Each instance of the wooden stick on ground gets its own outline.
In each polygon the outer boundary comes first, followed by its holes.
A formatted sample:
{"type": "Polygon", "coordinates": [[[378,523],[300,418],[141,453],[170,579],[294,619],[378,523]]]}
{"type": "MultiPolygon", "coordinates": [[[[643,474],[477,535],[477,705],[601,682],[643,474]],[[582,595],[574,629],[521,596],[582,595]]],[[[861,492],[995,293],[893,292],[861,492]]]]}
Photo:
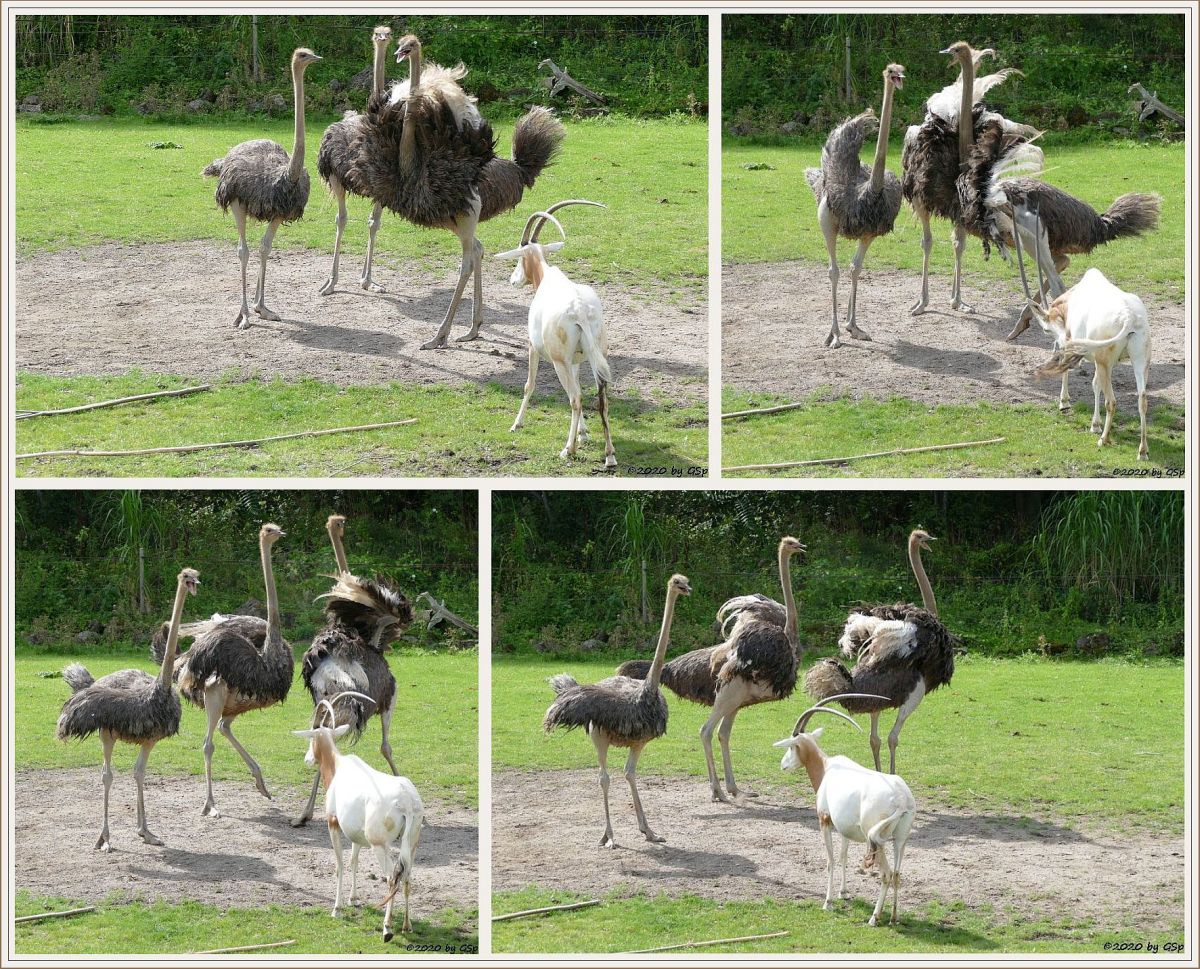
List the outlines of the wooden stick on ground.
{"type": "Polygon", "coordinates": [[[50,416],[81,412],[89,410],[109,407],[127,403],[163,397],[177,397],[210,390],[212,385],[207,384],[181,389],[155,392],[125,397],[60,409],[36,411],[19,411],[14,419],[18,420],[43,416],[50,416]]]}
{"type": "Polygon", "coordinates": [[[452,612],[441,602],[437,601],[429,592],[422,592],[416,597],[417,601],[425,600],[429,603],[431,612],[431,626],[439,620],[446,621],[477,636],[479,632],[477,628],[452,612]]]}
{"type": "Polygon", "coordinates": [[[166,453],[186,453],[210,449],[251,447],[270,442],[343,433],[366,431],[412,424],[418,419],[413,418],[403,420],[363,425],[305,431],[248,440],[129,450],[105,451],[90,451],[78,449],[25,453],[16,455],[17,459],[72,456],[95,457],[119,457],[166,453]]]}
{"type": "Polygon", "coordinates": [[[550,906],[520,911],[499,915],[494,915],[491,921],[496,922],[553,912],[570,910],[593,906],[601,904],[600,900],[595,899],[563,905],[550,906]]]}
{"type": "Polygon", "coordinates": [[[13,922],[19,923],[39,920],[72,916],[89,912],[95,911],[95,906],[88,906],[68,910],[36,914],[16,917],[13,922]]]}
{"type": "Polygon", "coordinates": [[[723,468],[724,472],[759,470],[771,470],[807,466],[837,464],[871,458],[973,447],[1006,442],[1005,436],[991,439],[976,441],[898,449],[840,457],[787,462],[771,464],[761,464],[734,466],[723,468]]]}
{"type": "Polygon", "coordinates": [[[218,954],[237,953],[258,950],[284,947],[296,944],[296,939],[286,941],[258,944],[199,951],[193,954],[218,954]]]}
{"type": "Polygon", "coordinates": [[[757,415],[775,413],[808,406],[808,403],[793,403],[758,409],[754,409],[725,413],[721,415],[721,420],[757,415]]]}
{"type": "Polygon", "coordinates": [[[730,938],[701,941],[692,941],[639,950],[630,950],[618,954],[639,954],[660,952],[679,949],[712,946],[781,937],[789,934],[788,930],[771,933],[730,938]]]}

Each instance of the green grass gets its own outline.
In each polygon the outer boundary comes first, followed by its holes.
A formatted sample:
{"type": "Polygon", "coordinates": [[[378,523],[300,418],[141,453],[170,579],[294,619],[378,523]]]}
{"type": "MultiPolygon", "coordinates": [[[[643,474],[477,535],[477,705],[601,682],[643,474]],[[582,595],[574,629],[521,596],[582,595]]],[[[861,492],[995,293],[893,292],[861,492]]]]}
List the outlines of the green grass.
{"type": "MultiPolygon", "coordinates": [[[[80,448],[123,450],[264,437],[297,431],[418,418],[414,425],[359,433],[276,442],[252,448],[114,458],[39,458],[19,462],[21,476],[267,476],[310,477],[359,476],[586,475],[603,470],[603,441],[597,420],[592,420],[593,435],[572,463],[558,459],[569,425],[569,409],[562,395],[536,396],[520,433],[507,431],[519,405],[521,391],[492,383],[455,388],[392,384],[387,387],[342,388],[312,380],[259,382],[228,378],[206,393],[71,415],[30,419],[17,424],[17,453],[80,448]]],[[[627,394],[609,400],[619,473],[642,467],[686,468],[707,465],[707,410],[703,402],[684,408],[627,394]]],[[[60,378],[24,373],[17,378],[17,408],[34,410],[56,408],[195,384],[194,380],[135,372],[119,377],[60,378]]]]}
{"type": "MultiPolygon", "coordinates": [[[[640,894],[625,898],[613,893],[599,907],[495,924],[493,931],[494,952],[607,953],[649,948],[677,943],[788,931],[788,936],[735,944],[674,951],[668,954],[679,960],[728,953],[833,953],[922,952],[971,953],[1045,952],[1100,953],[1105,942],[1141,941],[1159,943],[1183,943],[1183,921],[1167,937],[1149,938],[1134,926],[1095,923],[1088,918],[1068,919],[1031,918],[989,908],[968,908],[962,901],[932,902],[913,909],[902,905],[898,927],[866,928],[872,905],[862,897],[842,904],[834,911],[823,912],[819,901],[800,902],[769,900],[723,902],[691,896],[676,898],[640,894]]],[[[492,902],[497,913],[582,900],[584,895],[530,888],[521,891],[498,893],[492,902]]]]}
{"type": "MultiPolygon", "coordinates": [[[[842,465],[821,465],[775,471],[733,472],[733,476],[794,475],[817,477],[1102,477],[1133,469],[1162,477],[1164,472],[1181,475],[1185,456],[1185,422],[1183,408],[1162,404],[1150,408],[1148,423],[1150,462],[1137,462],[1139,425],[1135,399],[1127,394],[1118,401],[1111,446],[1099,449],[1090,428],[1093,401],[1076,398],[1072,412],[1061,415],[1053,404],[999,405],[988,403],[933,406],[899,397],[884,402],[872,398],[827,400],[816,394],[805,408],[722,422],[722,462],[725,467],[844,456],[926,445],[1004,438],[1006,442],[973,448],[867,459],[842,465]]],[[[722,409],[727,412],[784,403],[784,398],[725,388],[722,409]]]]}
{"type": "MultiPolygon", "coordinates": [[[[303,954],[328,954],[337,955],[381,953],[402,954],[406,943],[441,946],[441,951],[472,952],[478,945],[473,913],[450,908],[430,916],[413,918],[413,932],[384,944],[380,930],[380,912],[369,907],[335,920],[324,905],[307,908],[275,906],[224,911],[214,906],[186,901],[176,904],[156,903],[98,904],[98,911],[64,919],[22,924],[15,929],[15,950],[21,954],[62,954],[185,953],[295,939],[295,945],[262,953],[268,957],[285,958],[303,954]]],[[[19,890],[14,901],[16,916],[81,906],[78,900],[38,896],[19,890]]]]}
{"type": "MultiPolygon", "coordinates": [[[[393,652],[389,662],[397,681],[397,713],[393,720],[392,745],[398,768],[412,779],[422,794],[469,806],[478,805],[477,759],[478,659],[475,650],[440,654],[406,650],[393,652]]],[[[95,738],[82,742],[59,742],[54,735],[58,713],[70,690],[60,677],[44,677],[39,674],[60,672],[72,659],[61,654],[21,652],[12,664],[16,730],[13,736],[13,761],[23,769],[98,767],[101,749],[95,738]]],[[[305,742],[288,732],[309,725],[313,702],[299,680],[299,671],[285,704],[249,713],[236,719],[236,736],[259,762],[269,787],[309,787],[314,774],[304,763],[305,742]]],[[[179,735],[156,746],[148,769],[158,775],[203,775],[202,747],[205,725],[203,712],[185,703],[179,735]]],[[[96,678],[122,668],[154,669],[147,651],[123,654],[78,657],[96,678]]],[[[214,778],[252,783],[244,763],[228,744],[218,741],[213,758],[214,778]]],[[[358,746],[358,754],[375,767],[387,767],[379,752],[379,725],[372,720],[358,746]]],[[[138,751],[132,745],[118,744],[113,755],[115,772],[128,775],[138,751]]]]}
{"type": "MultiPolygon", "coordinates": [[[[19,121],[16,128],[16,237],[19,254],[112,241],[147,243],[209,239],[233,249],[237,236],[231,219],[213,204],[213,181],[200,179],[200,169],[234,145],[251,138],[271,138],[291,149],[291,120],[232,121],[175,125],[123,118],[50,125],[19,121]],[[182,150],[149,148],[149,143],[174,141],[182,150]],[[64,185],[64,172],[86,172],[86,177],[64,185]]],[[[564,221],[572,242],[559,261],[583,279],[653,287],[656,298],[696,298],[704,292],[707,275],[707,125],[702,121],[674,118],[654,120],[614,118],[567,122],[567,136],[559,158],[526,194],[518,210],[480,225],[479,236],[489,253],[515,246],[527,214],[563,198],[587,198],[607,204],[608,211],[573,209],[564,221]]],[[[309,118],[307,166],[314,181],[305,219],[280,231],[275,246],[331,249],[336,206],[315,174],[316,152],[323,130],[334,118],[309,118]]],[[[451,232],[423,231],[398,218],[386,218],[378,236],[379,253],[418,259],[449,271],[457,267],[462,250],[451,232]]],[[[496,124],[498,155],[510,157],[512,123],[496,124]]],[[[363,225],[371,207],[362,199],[349,200],[351,225],[363,225]]],[[[344,250],[355,253],[365,250],[365,232],[346,232],[344,250]]]]}
{"type": "MultiPolygon", "coordinates": [[[[898,764],[922,806],[945,805],[984,813],[1057,818],[1074,825],[1150,829],[1177,834],[1183,831],[1183,666],[1177,662],[1137,664],[1114,660],[1089,663],[1036,660],[987,660],[968,656],[958,660],[953,685],[929,696],[903,728],[898,764]]],[[[583,736],[541,733],[541,718],[552,696],[545,678],[566,669],[582,683],[610,677],[619,659],[551,660],[537,659],[493,660],[492,737],[494,767],[531,770],[594,769],[596,754],[583,736]]],[[[806,699],[800,694],[788,702],[757,707],[740,716],[731,739],[738,774],[759,791],[774,791],[811,801],[806,779],[780,772],[779,753],[770,744],[787,735],[806,699]]],[[[706,772],[697,733],[710,711],[665,692],[671,708],[669,733],[649,746],[639,765],[642,772],[703,778],[706,772]]],[[[822,741],[827,752],[870,761],[867,739],[848,727],[830,723],[822,741]]]]}
{"type": "MultiPolygon", "coordinates": [[[[1068,274],[1073,278],[1092,265],[1124,288],[1183,301],[1184,292],[1185,211],[1183,205],[1185,146],[1120,141],[1101,144],[1075,145],[1057,144],[1050,135],[1043,141],[1046,157],[1046,182],[1062,187],[1102,212],[1119,195],[1129,191],[1158,192],[1163,198],[1160,230],[1137,240],[1126,240],[1098,248],[1088,256],[1075,256],[1068,274]]],[[[723,149],[723,227],[722,258],[726,263],[797,260],[827,263],[827,251],[816,220],[815,204],[803,175],[805,167],[819,166],[822,141],[804,140],[773,148],[726,136],[723,149]],[[746,170],[745,164],[770,164],[774,170],[746,170]]],[[[906,207],[898,218],[894,232],[873,242],[868,257],[868,267],[921,271],[920,224],[906,207]]],[[[1014,281],[1016,270],[995,255],[985,263],[977,241],[970,242],[964,262],[965,271],[992,280],[1014,281]]],[[[953,272],[953,255],[947,222],[935,220],[931,272],[945,275],[953,272]]],[[[900,175],[900,136],[894,134],[889,142],[889,169],[900,175]]],[[[840,259],[848,264],[853,244],[843,241],[840,259]]],[[[869,162],[874,150],[874,142],[864,145],[861,157],[869,162]]]]}

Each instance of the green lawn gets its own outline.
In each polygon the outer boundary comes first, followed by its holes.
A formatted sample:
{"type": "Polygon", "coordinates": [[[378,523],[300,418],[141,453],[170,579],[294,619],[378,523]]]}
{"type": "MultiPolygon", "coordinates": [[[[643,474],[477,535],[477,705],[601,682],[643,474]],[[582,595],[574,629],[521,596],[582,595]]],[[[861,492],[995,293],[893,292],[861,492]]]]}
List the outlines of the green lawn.
{"type": "MultiPolygon", "coordinates": [[[[684,959],[727,953],[893,953],[916,952],[977,953],[1043,952],[1098,953],[1106,942],[1143,941],[1183,944],[1183,924],[1169,937],[1148,939],[1135,926],[1097,925],[1090,919],[1033,919],[1005,910],[969,908],[962,902],[934,902],[915,908],[901,906],[899,926],[873,929],[865,926],[874,902],[859,897],[825,913],[818,900],[801,902],[765,900],[723,902],[692,896],[679,897],[613,894],[599,907],[498,923],[492,928],[494,952],[603,953],[644,949],[681,942],[740,937],[788,931],[786,936],[748,942],[674,951],[663,955],[684,959]]],[[[582,895],[533,888],[496,894],[493,900],[495,914],[585,899],[582,895]]]]}
{"type": "MultiPolygon", "coordinates": [[[[1182,475],[1185,455],[1185,421],[1183,408],[1161,404],[1150,409],[1148,424],[1150,462],[1138,462],[1139,423],[1135,400],[1127,395],[1119,401],[1111,446],[1101,449],[1090,430],[1092,399],[1075,399],[1072,412],[1062,415],[1052,403],[1003,406],[989,403],[932,406],[898,397],[883,402],[872,398],[827,400],[817,394],[806,407],[779,413],[722,421],[722,462],[724,467],[838,457],[926,445],[1006,438],[1005,442],[973,448],[874,458],[837,465],[823,465],[768,471],[731,472],[731,476],[886,477],[1103,477],[1131,470],[1160,477],[1182,475]]],[[[726,387],[722,398],[725,412],[786,403],[785,399],[726,387]]]]}
{"type": "MultiPolygon", "coordinates": [[[[1129,191],[1158,192],[1163,198],[1160,229],[1141,238],[1098,247],[1090,256],[1075,256],[1068,277],[1094,265],[1119,285],[1146,295],[1153,293],[1181,302],[1184,294],[1185,211],[1184,206],[1185,145],[1123,141],[1082,145],[1058,145],[1051,134],[1042,140],[1046,161],[1045,181],[1064,188],[1102,212],[1119,195],[1129,191]]],[[[723,148],[723,227],[722,258],[726,263],[797,260],[827,263],[827,251],[816,220],[815,203],[804,177],[804,168],[819,165],[822,141],[800,140],[785,146],[762,146],[749,140],[726,137],[723,148]],[[768,164],[771,169],[747,170],[747,164],[768,164]]],[[[921,271],[920,224],[905,205],[892,233],[873,242],[868,257],[868,267],[921,271]]],[[[992,279],[1013,280],[1015,269],[995,255],[985,263],[977,240],[970,240],[964,260],[965,271],[992,279]]],[[[935,220],[931,272],[946,275],[954,270],[948,222],[935,220]]],[[[900,175],[900,137],[894,134],[889,142],[889,169],[900,175]]],[[[864,145],[860,156],[869,162],[874,152],[874,141],[864,145]]],[[[853,244],[843,241],[841,259],[848,264],[853,244]]]]}
{"type": "MultiPolygon", "coordinates": [[[[390,735],[397,767],[413,780],[421,794],[468,806],[478,805],[477,755],[478,657],[474,650],[450,653],[398,650],[388,660],[397,680],[397,706],[390,735]]],[[[24,651],[15,658],[12,668],[15,701],[14,763],[22,769],[39,768],[98,767],[101,747],[95,738],[82,742],[59,742],[54,736],[59,710],[71,691],[58,674],[73,658],[65,655],[24,651]]],[[[313,771],[304,764],[305,742],[288,732],[309,725],[313,702],[299,680],[299,669],[286,703],[250,713],[236,719],[235,734],[260,763],[269,788],[291,785],[307,788],[312,783],[313,771]]],[[[148,770],[158,775],[203,775],[202,745],[205,727],[204,713],[186,702],[179,734],[155,747],[148,770]]],[[[96,678],[122,668],[154,669],[147,650],[134,653],[76,656],[96,678]]],[[[218,740],[213,758],[214,778],[251,781],[244,763],[230,745],[218,740]]],[[[372,719],[356,752],[375,767],[387,768],[379,752],[379,725],[372,719]]],[[[129,775],[137,752],[132,745],[118,744],[114,753],[114,772],[129,775]]]]}
{"type": "MultiPolygon", "coordinates": [[[[991,660],[967,656],[958,659],[953,685],[929,696],[903,728],[898,766],[922,804],[1060,818],[1069,824],[1146,828],[1177,834],[1183,831],[1183,666],[1177,662],[1131,663],[1123,661],[1059,662],[1037,659],[991,660]]],[[[492,750],[494,767],[539,770],[595,768],[595,752],[584,736],[541,732],[541,718],[553,695],[545,679],[565,669],[583,683],[610,677],[621,659],[551,660],[539,659],[493,659],[492,750]]],[[[740,715],[731,740],[739,776],[759,791],[801,792],[801,778],[783,775],[773,742],[787,735],[807,699],[799,693],[790,701],[759,706],[740,715]]],[[[644,773],[705,777],[698,732],[710,710],[681,700],[666,690],[671,716],[668,734],[648,746],[638,768],[644,773]]],[[[870,750],[865,736],[830,723],[822,743],[827,752],[870,762],[870,750]]]]}
{"type": "MultiPolygon", "coordinates": [[[[16,125],[16,240],[19,253],[117,240],[142,243],[210,239],[230,244],[236,237],[231,216],[222,215],[213,202],[214,182],[199,177],[202,167],[245,139],[271,138],[290,148],[293,123],[288,119],[219,121],[182,125],[122,118],[43,125],[22,118],[16,125]],[[63,172],[87,172],[72,186],[63,185],[63,172]],[[182,149],[153,149],[153,142],[175,142],[182,149]]],[[[613,280],[653,288],[658,296],[696,298],[705,288],[707,272],[707,126],[702,120],[605,118],[568,122],[562,154],[526,194],[518,210],[480,225],[479,236],[487,251],[496,252],[516,245],[527,214],[563,198],[587,198],[607,204],[607,213],[573,210],[565,222],[572,241],[559,262],[598,283],[613,280]]],[[[323,130],[335,118],[309,118],[306,163],[314,182],[305,218],[279,232],[276,247],[303,246],[331,251],[336,206],[315,174],[316,152],[323,130]]],[[[386,216],[378,237],[379,252],[419,259],[446,269],[457,268],[462,248],[450,232],[423,231],[400,219],[386,216]]],[[[496,125],[498,155],[511,157],[511,122],[496,125]]],[[[349,200],[351,225],[363,225],[371,206],[362,199],[349,200]]],[[[365,232],[346,232],[345,251],[365,252],[365,232]]]]}
{"type": "MultiPolygon", "coordinates": [[[[270,443],[254,448],[112,458],[37,458],[18,462],[21,476],[269,476],[307,477],[427,475],[449,477],[488,475],[558,476],[603,473],[603,443],[598,420],[591,421],[594,436],[571,463],[559,458],[571,415],[561,394],[535,397],[522,430],[514,435],[507,431],[519,406],[521,391],[493,383],[459,388],[392,385],[386,387],[342,388],[312,380],[245,383],[230,376],[203,394],[131,404],[73,415],[36,418],[17,422],[17,453],[70,449],[123,450],[264,437],[298,431],[417,418],[417,424],[374,431],[270,443]]],[[[703,403],[686,407],[640,398],[632,391],[609,400],[613,437],[622,473],[638,467],[707,467],[707,409],[703,403]]],[[[120,377],[60,378],[24,373],[17,380],[17,408],[34,410],[62,407],[196,384],[190,378],[131,373],[120,377]]],[[[584,407],[595,407],[590,393],[584,407]]]]}
{"type": "MultiPolygon", "coordinates": [[[[275,906],[225,911],[213,906],[186,901],[176,904],[156,903],[99,904],[97,911],[70,918],[22,924],[15,930],[15,948],[21,955],[74,953],[105,954],[146,953],[185,953],[295,939],[295,945],[260,953],[266,957],[286,958],[304,954],[356,955],[377,953],[398,956],[406,945],[440,946],[442,952],[476,952],[479,941],[473,923],[476,913],[450,909],[412,921],[413,932],[387,943],[382,941],[380,913],[369,906],[335,920],[324,905],[306,908],[275,906]]],[[[49,898],[18,891],[15,900],[16,916],[82,906],[83,901],[60,898],[49,898]]]]}

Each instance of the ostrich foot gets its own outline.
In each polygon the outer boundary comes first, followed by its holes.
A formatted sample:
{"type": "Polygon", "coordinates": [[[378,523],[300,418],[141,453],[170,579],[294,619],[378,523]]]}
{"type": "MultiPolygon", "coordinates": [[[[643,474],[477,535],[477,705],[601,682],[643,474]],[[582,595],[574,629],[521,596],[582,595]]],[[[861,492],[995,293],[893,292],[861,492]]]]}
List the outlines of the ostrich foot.
{"type": "Polygon", "coordinates": [[[256,789],[265,797],[270,800],[274,800],[272,796],[269,792],[261,775],[261,774],[255,776],[256,789]]]}
{"type": "Polygon", "coordinates": [[[281,317],[276,313],[268,308],[264,303],[259,303],[254,308],[254,312],[260,317],[265,320],[272,321],[280,321],[281,317]]]}
{"type": "Polygon", "coordinates": [[[206,802],[202,810],[202,816],[206,816],[214,818],[220,818],[221,816],[213,799],[209,798],[206,802]]]}
{"type": "Polygon", "coordinates": [[[360,280],[360,285],[363,290],[372,293],[386,293],[387,291],[384,287],[376,283],[369,277],[360,280]]]}
{"type": "Polygon", "coordinates": [[[665,843],[667,839],[663,836],[657,835],[650,829],[647,827],[643,832],[646,841],[653,843],[665,843]]]}
{"type": "Polygon", "coordinates": [[[446,338],[436,337],[435,338],[421,345],[420,349],[425,350],[440,349],[447,348],[446,338]]]}
{"type": "Polygon", "coordinates": [[[250,315],[248,307],[243,306],[234,321],[234,327],[242,330],[250,328],[250,315]]]}
{"type": "Polygon", "coordinates": [[[107,826],[101,833],[95,845],[95,849],[100,850],[107,853],[112,851],[112,847],[109,838],[109,832],[107,826]]]}
{"type": "Polygon", "coordinates": [[[336,278],[331,277],[322,285],[318,291],[318,294],[325,296],[333,294],[336,288],[336,278]]]}
{"type": "Polygon", "coordinates": [[[975,308],[971,305],[961,300],[961,298],[956,298],[951,301],[951,308],[958,311],[968,314],[975,314],[975,308]]]}
{"type": "Polygon", "coordinates": [[[731,787],[728,792],[735,798],[741,797],[746,798],[756,798],[760,796],[758,793],[752,790],[743,788],[731,787]]]}
{"type": "Polygon", "coordinates": [[[310,818],[306,813],[292,820],[289,824],[294,828],[304,827],[310,818]]]}
{"type": "Polygon", "coordinates": [[[713,802],[730,803],[730,799],[722,790],[719,784],[717,784],[712,787],[711,798],[713,802]]]}
{"type": "Polygon", "coordinates": [[[480,339],[480,335],[477,329],[472,329],[471,331],[456,338],[455,341],[460,343],[474,341],[472,340],[480,339]]]}
{"type": "Polygon", "coordinates": [[[147,829],[144,827],[138,830],[138,834],[145,843],[156,846],[163,846],[164,842],[147,829]]]}
{"type": "Polygon", "coordinates": [[[1022,313],[1010,332],[1006,337],[1006,341],[1012,342],[1018,338],[1030,324],[1032,320],[1032,313],[1026,308],[1022,313]]]}
{"type": "Polygon", "coordinates": [[[869,342],[873,339],[864,331],[857,327],[855,323],[852,322],[847,324],[847,331],[850,336],[857,339],[869,342]]]}
{"type": "Polygon", "coordinates": [[[599,846],[613,849],[617,848],[611,827],[609,827],[604,832],[599,842],[599,846]]]}
{"type": "Polygon", "coordinates": [[[917,300],[910,309],[910,316],[916,316],[921,315],[927,312],[928,301],[927,297],[922,297],[917,300]]]}
{"type": "Polygon", "coordinates": [[[829,348],[834,349],[841,347],[842,343],[836,333],[830,332],[830,334],[825,338],[824,345],[829,348]]]}

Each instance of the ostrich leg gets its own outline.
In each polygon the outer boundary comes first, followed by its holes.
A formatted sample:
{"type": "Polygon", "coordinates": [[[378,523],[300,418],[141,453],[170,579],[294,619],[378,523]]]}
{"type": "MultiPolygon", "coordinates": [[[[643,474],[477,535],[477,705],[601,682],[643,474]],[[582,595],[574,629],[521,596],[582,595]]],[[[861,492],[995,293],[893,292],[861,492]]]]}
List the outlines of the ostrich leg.
{"type": "Polygon", "coordinates": [[[951,297],[951,308],[968,314],[976,312],[974,307],[964,301],[961,294],[962,256],[966,248],[967,230],[963,227],[955,224],[953,242],[955,265],[953,285],[951,297]]]}
{"type": "Polygon", "coordinates": [[[231,718],[222,717],[219,723],[218,728],[223,735],[240,755],[255,778],[256,786],[260,793],[268,799],[273,799],[266,787],[260,767],[254,759],[233,735],[230,722],[231,718]]]}
{"type": "Polygon", "coordinates": [[[392,774],[398,776],[398,772],[392,758],[392,750],[390,742],[390,725],[395,706],[396,698],[394,691],[392,700],[387,707],[381,710],[379,715],[381,724],[381,743],[380,752],[388,764],[392,774]]]}
{"type": "Polygon", "coordinates": [[[479,331],[483,321],[483,295],[481,270],[484,250],[481,242],[476,238],[473,243],[474,276],[473,285],[473,311],[471,328],[467,333],[457,338],[455,342],[467,342],[478,338],[479,331]]]}
{"type": "Polygon", "coordinates": [[[605,831],[599,843],[601,847],[616,849],[611,823],[609,801],[609,792],[610,780],[606,765],[608,746],[608,740],[597,730],[591,730],[591,738],[596,749],[600,768],[599,783],[602,791],[606,824],[605,831]]]}
{"type": "Polygon", "coordinates": [[[261,318],[272,321],[277,321],[281,319],[279,315],[267,307],[265,303],[265,280],[268,260],[275,233],[281,224],[281,220],[272,220],[265,231],[260,244],[260,268],[254,310],[261,318]]]}
{"type": "Polygon", "coordinates": [[[730,796],[735,797],[741,796],[750,797],[758,797],[757,793],[748,789],[739,789],[735,781],[733,774],[729,742],[735,718],[740,709],[735,709],[725,716],[718,731],[718,739],[721,747],[726,788],[730,796]]]}
{"type": "Polygon", "coordinates": [[[880,715],[880,711],[875,711],[870,714],[871,722],[870,743],[873,754],[874,763],[876,771],[881,771],[881,762],[880,757],[881,741],[879,736],[878,727],[880,715]]]}
{"type": "Polygon", "coordinates": [[[889,734],[888,741],[890,755],[889,768],[889,774],[895,774],[895,756],[900,732],[905,721],[919,705],[926,691],[924,680],[919,680],[913,690],[900,707],[893,727],[889,734]]]}
{"type": "Polygon", "coordinates": [[[856,253],[851,262],[851,288],[847,320],[847,331],[851,337],[866,341],[871,341],[871,337],[856,325],[856,299],[858,280],[865,257],[872,240],[868,237],[860,240],[856,253]]]}
{"type": "Polygon", "coordinates": [[[238,255],[241,269],[241,308],[234,322],[235,327],[246,330],[250,325],[250,312],[247,300],[247,275],[249,251],[246,235],[247,211],[244,205],[238,201],[234,201],[231,206],[239,235],[238,255]]]}
{"type": "Polygon", "coordinates": [[[373,282],[372,277],[372,269],[376,235],[381,221],[383,206],[376,202],[368,222],[368,244],[363,271],[360,281],[361,288],[369,292],[378,293],[383,293],[387,290],[382,286],[373,282]]]}
{"type": "Polygon", "coordinates": [[[932,237],[929,214],[922,209],[915,212],[922,223],[922,235],[921,244],[923,256],[922,261],[922,285],[921,294],[918,300],[910,309],[910,315],[916,316],[925,313],[929,302],[929,262],[932,245],[932,237]]]}
{"type": "Polygon", "coordinates": [[[656,835],[650,828],[647,822],[636,785],[636,769],[642,746],[636,746],[631,749],[627,759],[624,773],[629,785],[639,828],[647,841],[654,843],[661,843],[666,841],[665,837],[656,835]]]}
{"type": "Polygon", "coordinates": [[[540,356],[537,350],[530,344],[528,354],[528,374],[522,402],[513,424],[510,429],[510,433],[519,430],[523,425],[528,405],[535,391],[536,385],[536,378],[540,360],[540,356]]]}
{"type": "Polygon", "coordinates": [[[100,735],[103,752],[102,782],[104,787],[103,804],[103,823],[102,830],[96,843],[95,848],[108,853],[112,850],[110,840],[108,819],[109,809],[109,798],[113,775],[111,764],[111,758],[116,736],[106,730],[101,730],[100,735]]]}
{"type": "Polygon", "coordinates": [[[838,299],[837,294],[839,273],[836,254],[837,228],[834,217],[829,208],[827,199],[822,199],[818,209],[818,220],[824,236],[829,256],[829,266],[828,275],[830,280],[832,293],[832,318],[831,329],[824,342],[827,347],[836,348],[841,346],[838,324],[838,299]]]}
{"type": "MultiPolygon", "coordinates": [[[[700,736],[705,755],[713,801],[729,802],[729,799],[722,790],[717,777],[712,746],[712,735],[721,721],[735,715],[744,698],[741,680],[734,679],[718,690],[714,702],[711,714],[700,730],[700,736]]],[[[727,782],[731,773],[731,769],[727,774],[727,782]]],[[[730,794],[736,793],[731,790],[730,794]]]]}
{"type": "Polygon", "coordinates": [[[335,242],[332,266],[330,276],[318,291],[319,295],[331,295],[335,290],[338,277],[341,244],[344,230],[348,220],[346,204],[346,192],[340,181],[335,177],[330,180],[330,186],[335,195],[338,207],[338,211],[335,223],[335,242]]]}
{"type": "Polygon", "coordinates": [[[219,684],[204,689],[204,703],[207,722],[207,726],[203,749],[205,763],[206,785],[206,800],[201,815],[219,818],[220,814],[215,804],[212,781],[212,757],[215,747],[213,740],[217,726],[221,719],[227,695],[226,688],[219,684]]]}
{"type": "Polygon", "coordinates": [[[467,281],[473,270],[475,231],[478,223],[479,201],[474,199],[471,214],[457,217],[453,230],[462,243],[462,259],[458,281],[450,305],[437,333],[433,339],[422,345],[421,349],[444,348],[467,281]]]}
{"type": "Polygon", "coordinates": [[[320,774],[318,770],[313,782],[309,800],[301,814],[291,822],[291,826],[296,828],[304,826],[308,820],[312,818],[315,806],[315,802],[318,792],[320,780],[320,774]]]}
{"type": "Polygon", "coordinates": [[[142,745],[133,771],[137,789],[137,811],[138,833],[145,843],[160,846],[164,843],[148,830],[144,801],[144,779],[147,762],[155,743],[154,741],[142,745]]]}

